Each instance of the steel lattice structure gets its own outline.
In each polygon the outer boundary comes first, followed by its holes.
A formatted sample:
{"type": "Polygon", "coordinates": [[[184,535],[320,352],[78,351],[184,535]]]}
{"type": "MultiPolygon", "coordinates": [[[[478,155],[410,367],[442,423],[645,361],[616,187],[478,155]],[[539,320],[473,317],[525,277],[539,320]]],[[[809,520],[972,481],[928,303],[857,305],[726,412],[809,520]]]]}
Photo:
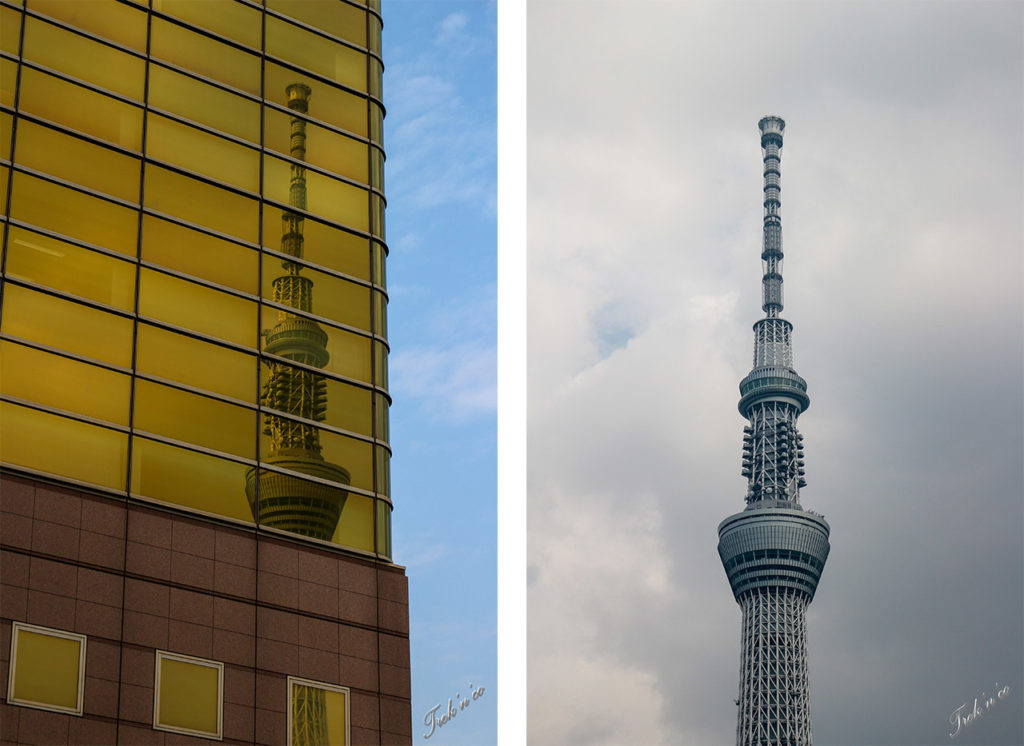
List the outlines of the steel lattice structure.
{"type": "Polygon", "coordinates": [[[737,725],[737,746],[809,746],[811,738],[806,632],[806,608],[812,600],[829,551],[829,526],[822,516],[800,507],[799,492],[805,485],[803,439],[797,428],[797,418],[809,406],[806,383],[793,369],[791,324],[779,316],[783,306],[780,159],[785,122],[778,116],[766,116],[759,123],[764,163],[764,210],[762,306],[766,316],[754,324],[755,341],[752,371],[740,382],[739,411],[750,423],[744,427],[742,473],[747,478],[746,509],[722,522],[719,528],[719,553],[742,614],[741,659],[737,725]]]}
{"type": "Polygon", "coordinates": [[[313,686],[294,686],[292,706],[292,723],[291,746],[322,746],[329,744],[326,701],[326,691],[313,686]]]}

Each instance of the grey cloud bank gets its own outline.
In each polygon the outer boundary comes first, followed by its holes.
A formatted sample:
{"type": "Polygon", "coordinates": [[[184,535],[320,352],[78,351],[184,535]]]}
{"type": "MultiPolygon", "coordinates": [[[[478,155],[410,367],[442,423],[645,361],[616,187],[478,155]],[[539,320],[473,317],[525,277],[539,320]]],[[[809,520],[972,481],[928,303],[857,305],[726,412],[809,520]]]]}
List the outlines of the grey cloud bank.
{"type": "Polygon", "coordinates": [[[825,514],[832,527],[832,553],[808,616],[814,738],[823,744],[1015,744],[1024,742],[1024,610],[1024,371],[1022,309],[1024,230],[1024,5],[1017,3],[704,3],[531,1],[528,10],[528,384],[529,734],[531,743],[733,743],[741,619],[715,552],[717,522],[743,507],[737,384],[750,367],[753,322],[760,317],[761,162],[756,122],[770,112],[788,121],[781,163],[787,319],[794,323],[795,368],[808,381],[811,407],[799,422],[806,438],[808,483],[801,503],[825,514]],[[953,739],[950,715],[999,685],[1012,692],[953,739]]]}

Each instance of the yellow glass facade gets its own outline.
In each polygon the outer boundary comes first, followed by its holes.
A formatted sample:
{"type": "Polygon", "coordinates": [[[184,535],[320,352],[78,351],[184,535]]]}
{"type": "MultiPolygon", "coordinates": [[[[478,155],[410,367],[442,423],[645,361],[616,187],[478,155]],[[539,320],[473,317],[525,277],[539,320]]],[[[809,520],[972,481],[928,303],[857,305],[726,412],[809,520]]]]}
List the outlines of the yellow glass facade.
{"type": "Polygon", "coordinates": [[[221,738],[223,730],[223,663],[157,651],[155,658],[154,717],[153,726],[157,729],[217,738],[221,738]]]}
{"type": "Polygon", "coordinates": [[[8,702],[78,715],[82,715],[86,643],[86,636],[14,622],[12,628],[11,661],[8,686],[8,702]]]}
{"type": "Polygon", "coordinates": [[[7,467],[229,519],[390,557],[390,522],[384,209],[379,0],[0,0],[0,219],[4,236],[0,293],[0,462],[7,467]]]}

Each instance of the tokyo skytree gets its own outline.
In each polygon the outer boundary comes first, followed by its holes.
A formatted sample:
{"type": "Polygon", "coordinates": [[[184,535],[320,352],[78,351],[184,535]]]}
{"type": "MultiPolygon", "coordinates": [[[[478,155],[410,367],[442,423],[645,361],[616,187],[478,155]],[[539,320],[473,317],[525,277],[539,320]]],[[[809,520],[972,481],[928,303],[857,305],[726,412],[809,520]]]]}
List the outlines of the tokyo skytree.
{"type": "Polygon", "coordinates": [[[746,508],[720,523],[718,551],[742,615],[741,654],[737,725],[737,746],[803,746],[811,744],[806,627],[806,614],[829,552],[829,526],[822,516],[800,507],[798,490],[805,485],[802,436],[797,429],[797,418],[809,405],[806,382],[792,369],[792,324],[778,316],[783,308],[782,251],[780,205],[780,158],[785,122],[778,116],[766,116],[759,121],[764,165],[764,199],[762,307],[766,315],[754,324],[753,370],[740,382],[739,412],[750,422],[744,427],[742,473],[747,479],[746,508]]]}

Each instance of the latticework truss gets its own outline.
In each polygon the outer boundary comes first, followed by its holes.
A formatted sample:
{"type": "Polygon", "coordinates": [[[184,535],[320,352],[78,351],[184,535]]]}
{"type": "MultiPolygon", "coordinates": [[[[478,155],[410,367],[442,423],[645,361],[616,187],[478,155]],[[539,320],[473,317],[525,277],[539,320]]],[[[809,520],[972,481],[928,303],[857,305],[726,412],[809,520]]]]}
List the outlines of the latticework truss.
{"type": "Polygon", "coordinates": [[[810,599],[805,593],[789,588],[753,588],[738,599],[743,613],[737,746],[808,746],[811,742],[811,736],[806,645],[806,610],[810,599]]]}
{"type": "Polygon", "coordinates": [[[799,488],[806,484],[804,473],[803,436],[799,433],[796,423],[799,412],[797,407],[787,402],[765,401],[752,406],[748,415],[750,424],[744,427],[742,473],[748,480],[747,503],[763,500],[784,500],[799,502],[799,488]]]}
{"type": "Polygon", "coordinates": [[[326,692],[322,689],[313,686],[294,686],[292,717],[292,729],[291,746],[322,746],[329,744],[326,701],[326,692]]]}

